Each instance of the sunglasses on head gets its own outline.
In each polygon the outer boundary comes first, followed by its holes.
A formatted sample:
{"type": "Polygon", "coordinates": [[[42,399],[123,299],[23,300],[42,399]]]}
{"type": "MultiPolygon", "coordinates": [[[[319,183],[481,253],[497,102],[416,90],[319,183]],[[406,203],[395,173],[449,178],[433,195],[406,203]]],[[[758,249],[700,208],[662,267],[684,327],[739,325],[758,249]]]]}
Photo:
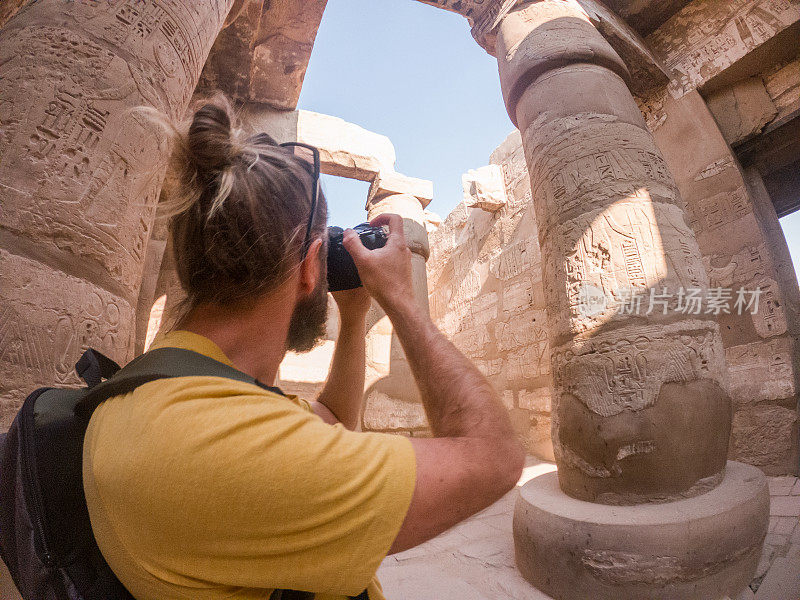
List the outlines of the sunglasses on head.
{"type": "Polygon", "coordinates": [[[287,142],[280,144],[280,147],[289,149],[293,152],[294,156],[302,159],[313,165],[312,195],[311,208],[302,249],[301,257],[305,258],[310,245],[310,238],[318,199],[318,195],[320,171],[320,154],[317,148],[310,145],[298,142],[287,142]]]}

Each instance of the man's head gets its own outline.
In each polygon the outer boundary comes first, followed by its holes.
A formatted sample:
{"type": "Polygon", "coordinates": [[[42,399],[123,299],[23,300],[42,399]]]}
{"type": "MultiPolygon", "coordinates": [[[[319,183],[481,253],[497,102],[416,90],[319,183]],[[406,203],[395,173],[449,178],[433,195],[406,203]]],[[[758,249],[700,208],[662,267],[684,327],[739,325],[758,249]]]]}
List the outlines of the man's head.
{"type": "Polygon", "coordinates": [[[233,126],[232,110],[224,99],[214,99],[195,112],[186,133],[177,135],[168,188],[166,211],[171,215],[170,230],[179,279],[186,294],[186,309],[208,304],[235,310],[251,306],[289,281],[297,281],[293,296],[294,305],[286,343],[287,350],[308,351],[324,333],[327,309],[326,256],[326,231],[327,209],[325,198],[319,193],[308,242],[304,243],[311,211],[315,172],[313,165],[293,148],[278,146],[266,133],[245,137],[241,130],[233,126]]]}

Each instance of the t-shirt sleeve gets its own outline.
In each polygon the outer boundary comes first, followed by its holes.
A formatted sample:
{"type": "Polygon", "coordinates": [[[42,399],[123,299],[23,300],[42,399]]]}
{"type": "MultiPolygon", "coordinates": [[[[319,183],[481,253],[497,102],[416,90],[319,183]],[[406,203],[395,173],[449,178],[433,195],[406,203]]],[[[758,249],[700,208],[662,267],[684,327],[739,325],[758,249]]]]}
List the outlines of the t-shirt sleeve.
{"type": "Polygon", "coordinates": [[[181,575],[233,586],[295,589],[334,594],[356,595],[367,587],[401,527],[411,501],[415,483],[415,456],[410,440],[402,436],[349,431],[341,425],[330,426],[287,399],[239,396],[227,399],[223,413],[205,412],[190,446],[174,452],[182,473],[172,484],[174,498],[191,498],[191,502],[183,502],[185,519],[165,519],[163,525],[174,530],[163,532],[173,539],[175,567],[187,571],[181,575]]]}

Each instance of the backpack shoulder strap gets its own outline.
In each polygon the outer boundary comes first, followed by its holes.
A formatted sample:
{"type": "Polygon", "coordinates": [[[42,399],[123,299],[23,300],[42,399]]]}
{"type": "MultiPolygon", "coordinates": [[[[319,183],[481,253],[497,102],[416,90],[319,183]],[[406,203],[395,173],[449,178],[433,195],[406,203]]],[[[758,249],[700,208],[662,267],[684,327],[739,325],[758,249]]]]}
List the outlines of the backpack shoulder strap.
{"type": "Polygon", "coordinates": [[[202,354],[187,349],[163,347],[145,353],[136,358],[107,380],[92,387],[87,395],[76,408],[76,412],[85,416],[90,416],[100,403],[111,397],[127,393],[146,383],[159,379],[189,376],[213,376],[236,380],[256,385],[264,389],[275,390],[252,377],[230,366],[202,354]]]}

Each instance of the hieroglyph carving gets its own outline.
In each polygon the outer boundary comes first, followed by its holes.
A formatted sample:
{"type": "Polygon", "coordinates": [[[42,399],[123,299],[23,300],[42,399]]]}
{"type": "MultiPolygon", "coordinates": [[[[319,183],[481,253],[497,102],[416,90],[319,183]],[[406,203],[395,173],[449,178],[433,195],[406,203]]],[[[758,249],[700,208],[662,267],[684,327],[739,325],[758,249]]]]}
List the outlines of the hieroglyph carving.
{"type": "Polygon", "coordinates": [[[3,265],[0,276],[12,278],[0,287],[2,344],[0,397],[22,400],[21,391],[44,385],[76,382],[72,370],[81,350],[89,346],[100,348],[121,362],[131,358],[134,311],[154,211],[169,150],[165,134],[134,108],[145,104],[176,118],[184,115],[206,57],[234,0],[187,2],[179,0],[83,0],[79,2],[40,0],[29,3],[0,30],[0,193],[3,199],[0,232],[3,265]]]}
{"type": "Polygon", "coordinates": [[[92,284],[61,273],[37,262],[0,250],[0,286],[3,301],[0,305],[0,371],[4,384],[0,397],[7,397],[19,401],[30,391],[46,382],[55,385],[67,385],[80,383],[73,367],[83,351],[91,346],[122,361],[130,359],[130,347],[134,323],[132,306],[126,301],[92,284]],[[31,298],[36,298],[36,304],[31,303],[31,298]]]}
{"type": "Polygon", "coordinates": [[[646,130],[605,117],[582,115],[580,119],[571,118],[532,125],[524,135],[531,148],[530,174],[537,199],[536,206],[546,272],[552,275],[545,282],[546,296],[555,316],[551,325],[556,336],[584,332],[613,318],[621,319],[619,306],[629,294],[646,294],[654,287],[675,291],[683,287],[708,287],[697,243],[686,222],[679,195],[663,160],[646,130]],[[598,290],[605,300],[605,309],[589,315],[582,309],[583,295],[587,289],[598,290]],[[566,294],[556,288],[564,284],[566,294]]]}
{"type": "Polygon", "coordinates": [[[168,149],[156,129],[130,110],[135,105],[151,105],[174,117],[183,115],[203,63],[230,2],[186,3],[177,0],[63,3],[55,0],[42,0],[32,4],[10,21],[0,35],[0,185],[4,192],[4,227],[29,238],[48,240],[64,250],[96,260],[135,294],[158,186],[168,149]]]}
{"type": "Polygon", "coordinates": [[[796,0],[706,0],[690,3],[646,39],[654,53],[665,64],[671,80],[669,90],[677,98],[694,89],[698,88],[738,60],[800,19],[800,3],[796,0]]]}
{"type": "Polygon", "coordinates": [[[643,326],[633,332],[627,331],[608,333],[555,348],[552,354],[553,377],[556,395],[567,393],[574,395],[593,413],[607,417],[627,411],[638,411],[653,405],[663,384],[671,382],[688,382],[700,379],[712,380],[725,387],[724,351],[714,322],[688,320],[672,324],[643,326]]]}

